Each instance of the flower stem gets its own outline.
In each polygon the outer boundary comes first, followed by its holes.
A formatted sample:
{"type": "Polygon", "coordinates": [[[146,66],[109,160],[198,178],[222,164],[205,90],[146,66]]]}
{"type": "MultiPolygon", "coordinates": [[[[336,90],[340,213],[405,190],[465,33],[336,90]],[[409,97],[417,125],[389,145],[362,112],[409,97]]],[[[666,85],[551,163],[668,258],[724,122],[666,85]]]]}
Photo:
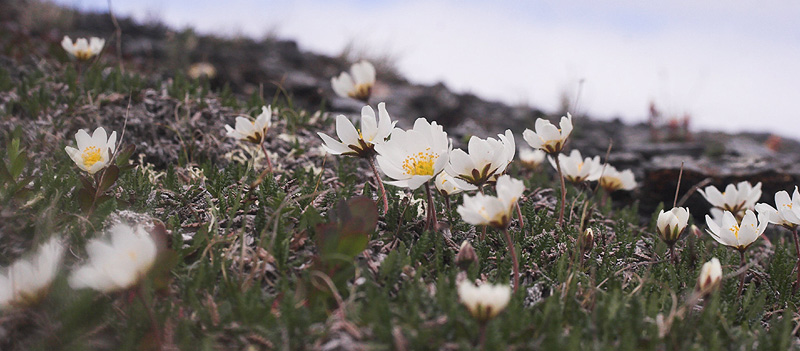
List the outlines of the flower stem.
{"type": "Polygon", "coordinates": [[[524,227],[524,221],[523,216],[521,210],[521,206],[518,201],[516,204],[516,208],[519,220],[520,225],[520,229],[523,229],[524,227]]]}
{"type": "Polygon", "coordinates": [[[263,152],[268,165],[268,171],[269,173],[273,173],[273,167],[268,153],[263,139],[262,142],[261,141],[260,146],[263,152]]]}
{"type": "Polygon", "coordinates": [[[151,327],[153,331],[156,345],[156,350],[163,350],[163,339],[161,333],[161,331],[154,313],[153,307],[148,303],[145,297],[145,289],[144,284],[139,283],[140,289],[136,294],[139,298],[148,314],[148,318],[150,319],[151,327]]]}
{"type": "Polygon", "coordinates": [[[383,210],[384,216],[388,211],[388,204],[387,195],[381,178],[375,165],[375,161],[373,157],[367,157],[368,161],[373,172],[381,194],[383,205],[383,210]]]}
{"type": "Polygon", "coordinates": [[[450,196],[448,195],[444,195],[446,208],[447,212],[447,222],[448,224],[451,228],[452,230],[452,218],[451,214],[452,210],[451,211],[450,196]]]}
{"type": "Polygon", "coordinates": [[[428,217],[428,222],[425,227],[426,229],[433,228],[434,232],[436,229],[438,220],[436,214],[433,197],[430,188],[430,183],[426,181],[425,186],[428,203],[428,208],[429,212],[428,217]]]}
{"type": "Polygon", "coordinates": [[[507,228],[504,228],[503,231],[511,255],[513,267],[513,272],[514,292],[518,291],[519,283],[519,265],[516,253],[515,248],[510,235],[507,228]]]}
{"type": "Polygon", "coordinates": [[[796,293],[800,284],[800,242],[798,238],[798,229],[796,225],[793,229],[793,236],[794,242],[797,258],[796,266],[797,272],[797,278],[794,284],[793,288],[793,292],[796,293]]]}
{"type": "Polygon", "coordinates": [[[670,245],[669,250],[671,259],[674,265],[677,267],[678,263],[678,258],[676,255],[675,249],[674,248],[674,244],[672,245],[670,245]]]}
{"type": "MultiPolygon", "coordinates": [[[[741,297],[745,280],[746,273],[745,269],[741,274],[739,287],[738,290],[737,297],[741,297]]],[[[740,258],[741,256],[740,263],[741,267],[745,267],[746,263],[745,254],[743,250],[740,250],[740,258]]]]}
{"type": "Polygon", "coordinates": [[[554,158],[556,165],[561,188],[561,197],[559,215],[559,221],[558,219],[559,226],[563,226],[563,221],[566,198],[565,182],[563,176],[560,164],[559,155],[556,154],[554,158]]]}
{"type": "Polygon", "coordinates": [[[486,334],[487,326],[487,322],[480,322],[479,330],[478,349],[480,350],[484,350],[485,348],[486,334]]]}

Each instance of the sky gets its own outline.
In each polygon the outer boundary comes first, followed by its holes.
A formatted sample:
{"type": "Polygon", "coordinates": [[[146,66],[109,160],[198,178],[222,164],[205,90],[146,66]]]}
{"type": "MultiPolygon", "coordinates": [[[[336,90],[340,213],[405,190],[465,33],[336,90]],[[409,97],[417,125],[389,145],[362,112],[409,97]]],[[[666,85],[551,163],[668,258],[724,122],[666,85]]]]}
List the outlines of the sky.
{"type": "MultiPolygon", "coordinates": [[[[653,101],[667,117],[690,114],[694,130],[708,130],[769,132],[793,138],[800,138],[800,109],[794,105],[800,98],[800,25],[800,2],[793,0],[752,1],[628,0],[519,1],[431,0],[390,1],[256,0],[161,0],[111,1],[117,15],[129,15],[141,20],[159,20],[177,28],[192,27],[202,33],[259,37],[268,35],[297,40],[301,49],[338,56],[348,44],[368,57],[392,56],[400,72],[413,82],[427,84],[442,82],[457,92],[469,92],[485,98],[557,111],[563,95],[577,100],[574,110],[602,120],[618,117],[627,122],[646,121],[649,103],[653,101]]],[[[108,0],[54,0],[71,7],[107,11],[108,0]]]]}

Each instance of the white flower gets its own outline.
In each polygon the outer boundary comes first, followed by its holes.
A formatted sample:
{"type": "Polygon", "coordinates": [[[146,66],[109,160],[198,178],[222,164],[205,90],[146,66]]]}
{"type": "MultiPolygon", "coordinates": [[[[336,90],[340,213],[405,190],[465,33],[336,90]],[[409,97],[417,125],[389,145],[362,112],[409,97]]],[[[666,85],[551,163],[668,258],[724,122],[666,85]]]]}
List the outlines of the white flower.
{"type": "Polygon", "coordinates": [[[455,178],[445,171],[438,174],[435,180],[435,185],[438,191],[444,196],[454,195],[463,191],[470,191],[475,190],[478,188],[468,183],[460,182],[459,184],[455,178]]]}
{"type": "Polygon", "coordinates": [[[791,199],[787,191],[780,191],[775,194],[775,201],[777,208],[774,208],[768,204],[764,203],[760,203],[755,206],[755,209],[761,214],[766,214],[770,222],[792,229],[797,225],[800,224],[800,194],[796,186],[791,199]]]}
{"type": "Polygon", "coordinates": [[[486,322],[492,319],[505,309],[510,300],[511,294],[511,290],[509,286],[505,285],[499,285],[485,284],[478,286],[466,280],[458,283],[458,293],[461,303],[465,305],[473,317],[480,322],[486,322]]]}
{"type": "Polygon", "coordinates": [[[516,147],[513,134],[510,130],[506,130],[504,135],[498,134],[499,140],[492,138],[483,139],[473,136],[469,140],[467,153],[460,149],[456,149],[451,152],[449,162],[446,168],[447,172],[462,180],[474,185],[480,186],[490,180],[494,177],[503,173],[510,162],[512,161],[516,151],[516,147]]]}
{"type": "Polygon", "coordinates": [[[371,94],[372,88],[375,82],[376,74],[375,68],[371,63],[363,60],[352,65],[350,70],[350,74],[343,72],[337,77],[331,79],[332,88],[336,94],[342,97],[348,97],[367,102],[371,94]]]}
{"type": "Polygon", "coordinates": [[[721,192],[714,186],[709,186],[704,189],[697,189],[713,207],[732,212],[738,218],[740,219],[746,209],[752,210],[762,194],[760,182],[753,186],[748,181],[742,181],[736,185],[732,184],[726,185],[725,192],[721,192]]]}
{"type": "Polygon", "coordinates": [[[702,265],[700,273],[698,277],[696,288],[699,293],[708,294],[719,288],[722,277],[722,270],[720,262],[717,258],[713,258],[702,265]]]}
{"type": "Polygon", "coordinates": [[[396,181],[389,181],[385,183],[401,187],[407,187],[414,190],[443,171],[447,163],[451,145],[446,133],[441,126],[434,122],[430,123],[423,118],[417,118],[412,129],[407,131],[397,128],[393,129],[391,139],[387,142],[375,145],[375,149],[378,154],[377,161],[384,174],[396,181]]]}
{"type": "Polygon", "coordinates": [[[109,138],[104,128],[98,127],[90,137],[85,130],[79,130],[75,136],[77,144],[77,149],[69,146],[65,147],[65,150],[78,167],[90,174],[94,174],[108,165],[115,150],[116,138],[116,132],[112,132],[109,138]]]}
{"type": "Polygon", "coordinates": [[[599,184],[608,192],[612,192],[618,190],[624,190],[629,191],[635,189],[637,185],[634,175],[631,170],[619,171],[613,166],[606,164],[599,179],[599,184]]]}
{"type": "Polygon", "coordinates": [[[539,167],[544,161],[547,154],[540,149],[532,149],[528,147],[524,147],[519,150],[519,159],[524,167],[530,169],[535,169],[539,167]]]}
{"type": "MultiPolygon", "coordinates": [[[[583,158],[578,150],[572,150],[569,156],[560,153],[558,156],[564,178],[573,183],[580,183],[584,181],[594,181],[600,178],[603,167],[599,156],[595,156],[594,158],[583,158]]],[[[548,156],[548,160],[556,170],[557,166],[552,156],[548,156]]]]}
{"type": "Polygon", "coordinates": [[[706,215],[706,221],[709,233],[715,240],[724,245],[733,247],[740,251],[744,251],[748,247],[763,233],[769,223],[767,217],[761,214],[758,219],[752,210],[747,210],[740,225],[735,217],[730,211],[724,211],[722,218],[721,225],[712,220],[710,216],[706,215]]]}
{"type": "Polygon", "coordinates": [[[225,126],[227,136],[243,141],[248,141],[255,144],[261,144],[263,141],[266,133],[272,124],[271,118],[272,113],[271,106],[262,106],[262,113],[253,121],[246,117],[242,116],[236,117],[235,124],[235,129],[228,125],[225,126]]]}
{"type": "Polygon", "coordinates": [[[473,197],[465,194],[463,204],[458,207],[457,211],[465,222],[474,225],[490,225],[494,227],[503,229],[507,227],[510,222],[517,201],[524,191],[524,185],[522,181],[514,179],[507,175],[502,175],[498,180],[496,184],[497,192],[497,196],[492,196],[478,193],[473,197]]]}
{"type": "Polygon", "coordinates": [[[105,42],[104,40],[93,36],[88,42],[86,38],[78,38],[74,44],[68,36],[65,35],[61,43],[62,47],[71,55],[80,60],[87,60],[101,51],[105,42]]]}
{"type": "Polygon", "coordinates": [[[350,120],[343,115],[338,115],[336,119],[336,129],[340,142],[321,132],[317,133],[324,142],[323,148],[330,153],[337,155],[347,155],[358,156],[367,158],[373,156],[375,152],[374,145],[382,143],[389,137],[396,122],[392,122],[383,102],[378,104],[378,117],[377,121],[374,110],[369,106],[363,106],[361,113],[361,130],[357,130],[350,120]]]}
{"type": "Polygon", "coordinates": [[[64,247],[58,239],[54,238],[39,247],[38,251],[28,259],[21,259],[14,262],[7,270],[5,274],[0,274],[0,308],[11,306],[30,306],[41,300],[46,294],[58,271],[64,251],[64,247]]]}
{"type": "Polygon", "coordinates": [[[95,239],[88,242],[86,248],[89,258],[85,265],[76,270],[69,278],[69,284],[73,289],[88,288],[104,292],[112,292],[128,288],[139,282],[147,273],[155,261],[157,253],[157,245],[148,232],[141,226],[133,227],[123,224],[117,224],[109,230],[110,241],[95,239]]]}
{"type": "Polygon", "coordinates": [[[567,112],[567,116],[562,117],[559,124],[560,129],[555,127],[552,123],[545,119],[540,118],[535,121],[535,132],[527,128],[523,133],[524,140],[534,149],[540,149],[550,154],[556,154],[562,150],[573,128],[572,119],[571,115],[567,112]]]}
{"type": "Polygon", "coordinates": [[[657,219],[657,229],[662,239],[670,245],[674,244],[679,238],[681,233],[683,232],[687,225],[690,214],[688,208],[680,207],[676,207],[667,212],[661,210],[657,219]]]}

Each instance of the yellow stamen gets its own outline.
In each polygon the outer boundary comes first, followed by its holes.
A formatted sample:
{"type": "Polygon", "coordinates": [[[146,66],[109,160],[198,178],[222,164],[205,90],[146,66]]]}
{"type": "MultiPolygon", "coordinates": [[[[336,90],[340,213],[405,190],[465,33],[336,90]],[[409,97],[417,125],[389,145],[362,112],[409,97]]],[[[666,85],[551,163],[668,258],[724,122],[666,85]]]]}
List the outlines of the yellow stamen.
{"type": "Polygon", "coordinates": [[[91,168],[94,164],[98,162],[102,159],[101,154],[101,150],[95,146],[90,146],[85,149],[84,150],[82,155],[83,163],[86,168],[91,168]]]}
{"type": "Polygon", "coordinates": [[[736,225],[734,225],[729,228],[729,229],[735,236],[738,241],[739,238],[739,233],[740,227],[736,225]]]}
{"type": "Polygon", "coordinates": [[[424,175],[433,176],[434,164],[439,155],[430,151],[430,147],[425,150],[409,156],[403,161],[402,166],[403,169],[407,175],[424,175]]]}

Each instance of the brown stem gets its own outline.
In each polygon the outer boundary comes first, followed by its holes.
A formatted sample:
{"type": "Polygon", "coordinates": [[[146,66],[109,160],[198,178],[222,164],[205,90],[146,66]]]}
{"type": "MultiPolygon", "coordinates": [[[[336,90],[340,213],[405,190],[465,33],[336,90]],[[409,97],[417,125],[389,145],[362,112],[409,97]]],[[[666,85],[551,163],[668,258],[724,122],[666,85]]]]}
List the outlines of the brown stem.
{"type": "Polygon", "coordinates": [[[798,238],[798,230],[796,225],[793,229],[793,233],[792,235],[794,240],[795,249],[797,257],[796,267],[797,271],[797,278],[794,284],[793,289],[793,293],[796,293],[800,284],[800,242],[798,238]]]}
{"type": "Polygon", "coordinates": [[[138,296],[148,314],[153,331],[156,344],[156,350],[163,350],[163,339],[161,334],[161,330],[158,323],[154,313],[153,307],[148,303],[144,296],[145,292],[144,284],[140,284],[140,288],[136,295],[138,296]]]}
{"type": "Polygon", "coordinates": [[[383,211],[385,215],[388,211],[388,204],[387,195],[381,178],[375,165],[374,158],[369,156],[367,159],[374,174],[376,182],[380,190],[383,204],[383,211]]]}
{"type": "Polygon", "coordinates": [[[428,223],[426,223],[426,229],[433,228],[434,232],[436,229],[438,220],[436,214],[433,197],[430,188],[429,182],[425,182],[425,186],[428,203],[429,215],[428,219],[428,223]]]}
{"type": "Polygon", "coordinates": [[[266,148],[264,140],[262,138],[262,142],[260,144],[262,150],[264,154],[266,160],[268,164],[268,172],[271,173],[273,172],[273,167],[268,153],[266,148]]]}
{"type": "Polygon", "coordinates": [[[518,201],[516,204],[516,208],[520,224],[520,229],[523,229],[524,227],[524,221],[523,216],[521,212],[521,207],[518,201]]]}
{"type": "Polygon", "coordinates": [[[447,214],[447,222],[448,224],[451,228],[452,230],[452,218],[451,214],[452,210],[451,211],[450,196],[446,194],[444,195],[447,214]]]}
{"type": "Polygon", "coordinates": [[[559,214],[559,221],[558,219],[559,226],[563,226],[563,221],[565,205],[566,197],[565,183],[562,172],[560,164],[559,156],[557,153],[554,158],[557,168],[558,176],[560,180],[561,190],[561,198],[559,214]]]}
{"type": "Polygon", "coordinates": [[[674,248],[674,244],[672,245],[670,245],[669,250],[671,259],[674,265],[677,267],[678,263],[678,258],[676,255],[675,249],[674,248]]]}
{"type": "MultiPolygon", "coordinates": [[[[741,297],[745,280],[746,272],[746,270],[743,270],[742,274],[741,272],[740,282],[737,295],[739,297],[741,297]]],[[[741,267],[745,267],[746,263],[744,250],[740,250],[740,258],[741,256],[740,263],[741,267]]]]}
{"type": "Polygon", "coordinates": [[[515,294],[519,286],[519,265],[516,253],[515,248],[510,235],[507,228],[503,228],[503,232],[506,240],[508,244],[508,248],[510,252],[512,260],[514,278],[513,276],[514,288],[515,294]]]}
{"type": "Polygon", "coordinates": [[[487,322],[480,322],[479,330],[478,349],[480,350],[484,350],[485,348],[486,334],[487,326],[487,322]]]}

